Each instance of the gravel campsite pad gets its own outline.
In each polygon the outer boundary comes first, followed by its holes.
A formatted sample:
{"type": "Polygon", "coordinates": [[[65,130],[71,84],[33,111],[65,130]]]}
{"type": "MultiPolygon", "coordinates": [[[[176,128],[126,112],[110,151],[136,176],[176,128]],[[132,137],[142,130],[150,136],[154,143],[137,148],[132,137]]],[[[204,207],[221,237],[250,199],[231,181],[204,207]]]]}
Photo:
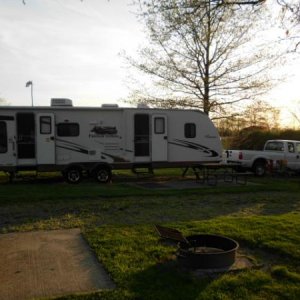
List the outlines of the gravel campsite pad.
{"type": "Polygon", "coordinates": [[[0,299],[6,300],[17,299],[19,300],[46,297],[51,297],[76,293],[83,293],[114,288],[114,284],[96,258],[85,241],[82,237],[79,229],[65,230],[41,231],[32,232],[0,234],[0,299]]]}

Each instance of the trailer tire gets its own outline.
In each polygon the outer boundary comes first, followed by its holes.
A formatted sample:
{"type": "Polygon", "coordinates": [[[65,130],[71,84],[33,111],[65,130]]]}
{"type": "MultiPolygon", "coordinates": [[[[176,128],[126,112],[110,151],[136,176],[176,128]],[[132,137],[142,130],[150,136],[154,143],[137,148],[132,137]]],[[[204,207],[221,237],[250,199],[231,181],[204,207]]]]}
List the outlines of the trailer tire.
{"type": "Polygon", "coordinates": [[[105,167],[98,167],[94,172],[94,178],[95,178],[97,182],[102,183],[106,183],[110,182],[112,177],[112,173],[110,169],[110,168],[103,166],[105,167]]]}
{"type": "Polygon", "coordinates": [[[261,177],[265,176],[267,170],[267,166],[265,161],[259,160],[257,161],[253,164],[253,168],[252,168],[254,173],[257,177],[261,177]]]}
{"type": "Polygon", "coordinates": [[[81,168],[77,167],[71,167],[69,168],[63,172],[64,177],[67,182],[71,184],[76,184],[80,183],[83,177],[82,171],[81,168]]]}

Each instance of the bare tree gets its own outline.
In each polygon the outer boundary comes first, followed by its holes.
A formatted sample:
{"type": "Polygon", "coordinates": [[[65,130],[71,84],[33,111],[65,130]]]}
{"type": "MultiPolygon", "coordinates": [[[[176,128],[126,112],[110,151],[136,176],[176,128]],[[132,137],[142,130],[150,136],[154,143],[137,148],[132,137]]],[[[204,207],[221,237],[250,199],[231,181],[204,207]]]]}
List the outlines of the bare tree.
{"type": "Polygon", "coordinates": [[[280,113],[279,109],[275,108],[265,101],[258,101],[256,102],[251,104],[247,106],[243,112],[241,114],[243,118],[245,123],[244,124],[245,127],[264,127],[270,129],[278,129],[279,127],[279,119],[280,113]]]}
{"type": "Polygon", "coordinates": [[[216,125],[219,131],[222,136],[233,136],[238,134],[241,130],[249,128],[255,129],[274,130],[280,129],[279,128],[280,109],[274,107],[267,102],[259,100],[246,106],[240,113],[234,116],[224,119],[220,119],[216,121],[216,125]]]}
{"type": "MultiPolygon", "coordinates": [[[[277,18],[277,24],[284,27],[286,36],[285,38],[291,40],[292,50],[297,50],[300,43],[299,29],[300,23],[300,0],[236,0],[197,0],[195,1],[191,1],[185,5],[193,12],[201,8],[201,4],[206,1],[210,1],[218,6],[233,6],[236,8],[246,6],[260,6],[265,5],[274,8],[273,13],[279,9],[279,14],[273,17],[277,18]]],[[[173,6],[167,3],[163,4],[163,9],[172,9],[173,6]]]]}
{"type": "Polygon", "coordinates": [[[300,100],[299,100],[295,102],[294,106],[290,109],[289,110],[289,114],[290,112],[292,119],[291,117],[290,121],[292,125],[293,123],[295,128],[299,128],[300,126],[300,108],[299,110],[300,104],[300,100]]]}
{"type": "Polygon", "coordinates": [[[300,40],[300,36],[299,32],[300,26],[300,1],[298,0],[277,0],[277,5],[278,3],[280,8],[278,19],[281,21],[280,24],[285,30],[285,39],[289,40],[291,45],[290,49],[289,50],[293,52],[297,52],[299,50],[300,40]]]}
{"type": "Polygon", "coordinates": [[[277,2],[282,8],[283,18],[288,18],[291,23],[295,24],[299,24],[300,22],[300,1],[298,0],[277,0],[277,2]]]}
{"type": "Polygon", "coordinates": [[[274,46],[264,44],[257,38],[253,41],[253,36],[258,37],[260,28],[265,22],[265,16],[261,18],[262,10],[261,6],[249,5],[237,8],[233,5],[221,5],[221,1],[212,1],[164,0],[151,0],[147,1],[139,1],[140,15],[145,24],[149,34],[150,44],[140,50],[138,59],[128,58],[130,64],[143,73],[149,76],[156,86],[149,91],[141,89],[135,91],[132,102],[145,102],[153,106],[168,107],[190,107],[201,108],[206,114],[213,113],[213,118],[223,117],[227,106],[245,100],[254,99],[270,88],[271,79],[266,74],[278,60],[280,56],[274,46]],[[195,6],[190,5],[195,2],[195,6]]]}

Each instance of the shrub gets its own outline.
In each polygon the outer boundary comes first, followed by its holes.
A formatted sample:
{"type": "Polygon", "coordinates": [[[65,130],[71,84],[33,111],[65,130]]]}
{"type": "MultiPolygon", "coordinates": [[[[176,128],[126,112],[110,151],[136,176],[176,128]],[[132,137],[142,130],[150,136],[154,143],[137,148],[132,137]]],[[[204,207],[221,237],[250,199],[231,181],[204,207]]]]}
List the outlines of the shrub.
{"type": "Polygon", "coordinates": [[[268,130],[262,127],[253,127],[251,128],[245,128],[241,130],[241,131],[231,138],[226,138],[226,144],[223,145],[225,149],[235,149],[262,150],[264,145],[267,140],[275,139],[298,140],[300,141],[300,130],[285,129],[283,130],[268,130]]]}

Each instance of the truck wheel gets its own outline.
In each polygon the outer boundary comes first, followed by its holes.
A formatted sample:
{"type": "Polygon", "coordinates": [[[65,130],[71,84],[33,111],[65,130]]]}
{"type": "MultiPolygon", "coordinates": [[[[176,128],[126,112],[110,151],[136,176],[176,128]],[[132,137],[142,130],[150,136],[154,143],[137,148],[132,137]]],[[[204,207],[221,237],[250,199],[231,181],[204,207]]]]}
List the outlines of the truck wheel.
{"type": "Polygon", "coordinates": [[[73,184],[77,184],[81,181],[83,176],[82,174],[82,170],[80,168],[72,167],[63,172],[65,178],[67,182],[73,184]]]}
{"type": "Polygon", "coordinates": [[[263,177],[266,173],[266,163],[262,161],[258,161],[254,163],[253,168],[253,172],[254,172],[256,176],[261,177],[263,177]]]}
{"type": "Polygon", "coordinates": [[[104,167],[100,167],[99,169],[98,167],[94,173],[94,176],[96,180],[100,183],[106,183],[110,182],[112,177],[111,170],[108,168],[104,167]]]}

